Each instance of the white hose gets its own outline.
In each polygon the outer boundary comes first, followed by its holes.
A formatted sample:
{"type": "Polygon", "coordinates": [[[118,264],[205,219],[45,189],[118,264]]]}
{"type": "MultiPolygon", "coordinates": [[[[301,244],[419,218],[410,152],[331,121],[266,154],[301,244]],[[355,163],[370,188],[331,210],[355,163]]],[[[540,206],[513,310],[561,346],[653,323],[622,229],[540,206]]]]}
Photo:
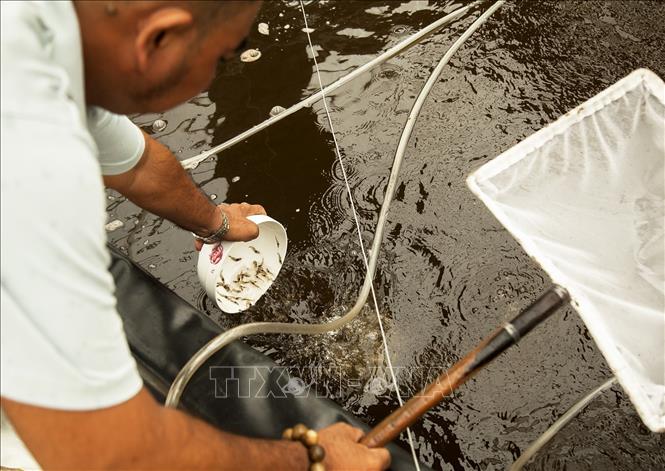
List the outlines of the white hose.
{"type": "MultiPolygon", "coordinates": [[[[408,142],[426,97],[438,79],[444,67],[459,48],[505,1],[501,0],[495,3],[474,22],[455,42],[449,49],[434,70],[419,94],[409,114],[398,145],[386,190],[370,252],[369,262],[363,284],[354,306],[343,316],[332,321],[318,324],[310,324],[262,322],[244,324],[223,332],[211,340],[192,356],[179,372],[170,388],[165,404],[169,407],[177,407],[184,389],[196,371],[216,352],[233,341],[246,336],[259,334],[280,333],[310,335],[321,334],[338,329],[350,322],[359,314],[369,295],[376,268],[381,243],[389,209],[397,184],[397,180],[408,142]]],[[[319,94],[325,95],[325,90],[319,94]]]]}
{"type": "Polygon", "coordinates": [[[421,41],[446,25],[462,16],[481,2],[479,0],[456,10],[431,24],[405,39],[382,54],[337,80],[325,88],[274,116],[262,122],[226,141],[198,155],[181,161],[181,163],[185,169],[193,169],[202,161],[244,140],[296,112],[306,107],[311,106],[325,96],[362,74],[383,63],[421,41]]]}
{"type": "Polygon", "coordinates": [[[616,378],[612,377],[587,395],[574,405],[556,421],[537,439],[532,443],[529,447],[511,466],[510,471],[520,471],[527,462],[567,424],[596,397],[609,388],[616,382],[616,378]]]}

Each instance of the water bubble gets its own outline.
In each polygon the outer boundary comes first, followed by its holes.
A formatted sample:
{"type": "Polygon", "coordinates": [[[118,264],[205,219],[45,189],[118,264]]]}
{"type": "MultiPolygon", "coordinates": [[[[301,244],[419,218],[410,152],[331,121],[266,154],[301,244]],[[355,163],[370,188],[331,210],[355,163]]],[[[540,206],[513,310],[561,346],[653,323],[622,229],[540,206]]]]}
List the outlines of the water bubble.
{"type": "Polygon", "coordinates": [[[302,28],[301,31],[308,34],[312,33],[316,30],[315,29],[306,27],[308,28],[302,28]]]}
{"type": "Polygon", "coordinates": [[[167,128],[167,122],[162,119],[158,119],[153,122],[152,126],[152,130],[155,132],[160,132],[167,128]]]}
{"type": "Polygon", "coordinates": [[[105,225],[105,229],[110,232],[114,231],[124,226],[124,224],[121,220],[117,219],[112,221],[105,225]]]}
{"type": "Polygon", "coordinates": [[[414,32],[413,28],[407,25],[394,25],[390,30],[391,34],[392,34],[397,37],[401,37],[405,36],[414,32]]]}
{"type": "Polygon", "coordinates": [[[267,23],[263,23],[263,22],[258,24],[258,32],[263,35],[269,35],[269,26],[267,23]]]}
{"type": "Polygon", "coordinates": [[[372,73],[372,80],[380,80],[395,81],[399,77],[403,70],[399,66],[388,64],[383,64],[376,68],[372,73]]]}
{"type": "Polygon", "coordinates": [[[272,107],[269,113],[270,117],[273,117],[285,111],[285,108],[281,106],[277,105],[273,107],[272,107]]]}
{"type": "Polygon", "coordinates": [[[257,49],[250,49],[246,50],[241,54],[240,59],[243,62],[253,62],[257,60],[261,57],[261,52],[257,49]]]}
{"type": "Polygon", "coordinates": [[[236,176],[231,179],[232,184],[233,183],[239,182],[240,178],[239,176],[236,176]]]}

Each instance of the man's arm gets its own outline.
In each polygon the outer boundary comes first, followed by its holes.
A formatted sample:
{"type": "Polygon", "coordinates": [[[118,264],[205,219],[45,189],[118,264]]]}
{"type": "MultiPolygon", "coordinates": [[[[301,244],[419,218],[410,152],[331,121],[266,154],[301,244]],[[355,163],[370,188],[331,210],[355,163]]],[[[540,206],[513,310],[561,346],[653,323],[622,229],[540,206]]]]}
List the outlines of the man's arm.
{"type": "MultiPolygon", "coordinates": [[[[138,395],[123,403],[109,408],[87,411],[65,411],[31,406],[2,398],[2,405],[18,434],[44,469],[98,470],[102,469],[179,470],[211,469],[276,470],[304,470],[308,468],[308,459],[305,447],[299,443],[282,440],[257,440],[222,432],[177,410],[160,406],[145,388],[138,395]]],[[[357,443],[363,432],[344,424],[337,424],[320,432],[320,440],[327,453],[324,463],[328,470],[345,469],[379,470],[387,467],[391,460],[386,449],[371,450],[357,443]]]]}
{"type": "MultiPolygon", "coordinates": [[[[198,188],[173,154],[164,146],[144,133],[145,149],[140,161],[129,171],[121,174],[103,177],[105,185],[119,192],[139,206],[159,216],[166,218],[183,228],[203,236],[211,234],[221,226],[222,217],[217,208],[202,191],[198,188]]],[[[258,236],[258,227],[245,217],[254,214],[265,214],[265,210],[260,205],[234,204],[220,206],[229,219],[230,230],[225,238],[229,240],[250,240],[258,236]]]]}

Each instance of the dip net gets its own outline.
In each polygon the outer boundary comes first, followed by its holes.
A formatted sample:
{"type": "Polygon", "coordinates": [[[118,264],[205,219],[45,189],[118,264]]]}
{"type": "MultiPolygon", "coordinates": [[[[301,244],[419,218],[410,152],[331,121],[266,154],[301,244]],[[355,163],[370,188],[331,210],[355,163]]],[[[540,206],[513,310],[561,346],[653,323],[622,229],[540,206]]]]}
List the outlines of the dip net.
{"type": "Polygon", "coordinates": [[[657,432],[665,431],[665,242],[663,232],[665,213],[665,83],[651,71],[639,69],[483,166],[468,178],[469,187],[551,277],[553,282],[567,289],[575,307],[610,367],[648,428],[657,432]]]}

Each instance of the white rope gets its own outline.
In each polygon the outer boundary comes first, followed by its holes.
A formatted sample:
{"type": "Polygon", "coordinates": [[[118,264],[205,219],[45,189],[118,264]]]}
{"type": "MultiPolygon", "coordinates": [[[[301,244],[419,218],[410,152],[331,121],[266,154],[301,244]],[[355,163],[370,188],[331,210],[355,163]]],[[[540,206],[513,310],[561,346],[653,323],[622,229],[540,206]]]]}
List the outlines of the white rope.
{"type": "Polygon", "coordinates": [[[328,94],[366,72],[422,41],[430,35],[452,22],[466,14],[470,9],[474,8],[482,2],[475,1],[450,13],[410,36],[373,59],[330,84],[325,89],[315,93],[274,116],[254,126],[222,143],[195,156],[186,159],[180,162],[185,169],[192,169],[197,167],[200,162],[244,140],[296,112],[317,102],[324,94],[328,94]]]}
{"type": "Polygon", "coordinates": [[[486,21],[493,12],[501,6],[504,0],[500,0],[482,15],[453,43],[439,63],[418,96],[410,112],[396,151],[385,192],[384,200],[381,206],[369,256],[367,272],[355,303],[343,316],[326,322],[309,324],[286,322],[258,322],[243,324],[222,332],[210,340],[193,355],[177,374],[167,394],[165,405],[174,408],[178,406],[181,397],[188,383],[201,366],[217,352],[232,341],[252,335],[261,334],[289,334],[314,335],[334,331],[349,323],[358,316],[366,303],[371,289],[391,202],[396,191],[399,174],[406,150],[406,144],[409,140],[416,121],[427,95],[437,80],[444,67],[466,39],[486,21]]]}
{"type": "MultiPolygon", "coordinates": [[[[335,152],[340,165],[349,200],[357,231],[361,252],[366,269],[369,270],[369,266],[364,245],[359,219],[355,206],[352,191],[348,179],[343,160],[339,147],[334,126],[328,105],[323,83],[311,38],[310,30],[307,19],[304,2],[300,0],[300,5],[303,16],[304,24],[309,46],[321,91],[321,97],[324,107],[329,125],[335,148],[335,152]]],[[[378,322],[386,358],[387,365],[400,407],[403,405],[403,402],[393,367],[390,355],[386,336],[378,306],[374,288],[373,281],[370,285],[371,294],[378,322]]],[[[416,469],[420,471],[419,462],[413,441],[412,431],[407,426],[406,431],[409,444],[416,469]]]]}

